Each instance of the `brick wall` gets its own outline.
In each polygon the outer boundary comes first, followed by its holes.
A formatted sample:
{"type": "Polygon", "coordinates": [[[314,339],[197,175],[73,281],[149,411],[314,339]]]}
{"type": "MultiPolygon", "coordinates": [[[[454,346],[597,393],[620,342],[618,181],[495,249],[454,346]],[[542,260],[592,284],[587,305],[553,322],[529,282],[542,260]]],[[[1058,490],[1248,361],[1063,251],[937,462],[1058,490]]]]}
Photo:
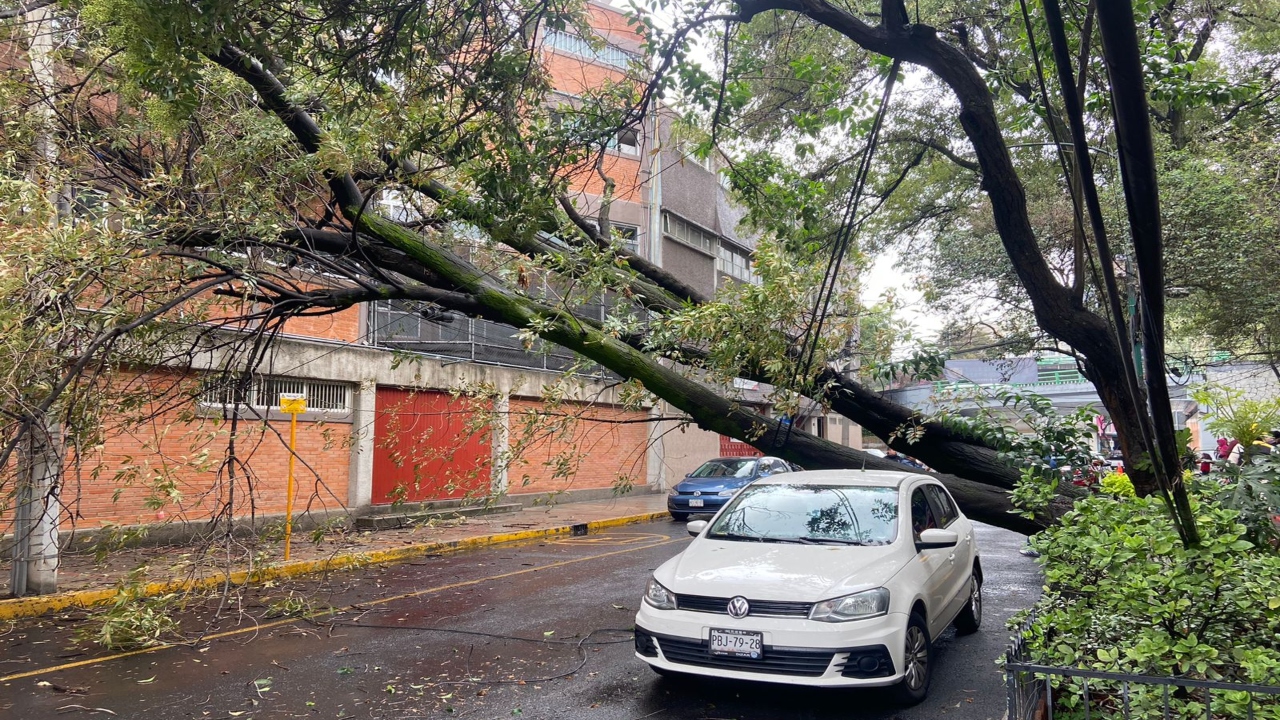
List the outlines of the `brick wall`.
{"type": "MultiPolygon", "coordinates": [[[[293,317],[284,322],[281,332],[291,335],[347,342],[357,342],[360,338],[360,316],[367,306],[362,304],[331,313],[293,317]]],[[[197,313],[209,322],[231,320],[266,309],[264,304],[210,294],[195,306],[197,313]]],[[[227,326],[235,328],[246,328],[256,326],[250,323],[232,321],[227,326]]],[[[303,290],[321,289],[320,285],[298,282],[298,287],[303,290]]]]}
{"type": "MultiPolygon", "coordinates": [[[[152,418],[128,428],[114,428],[99,447],[90,450],[77,462],[68,462],[65,497],[69,512],[62,529],[97,527],[107,523],[130,524],[177,520],[206,521],[230,502],[236,515],[283,513],[286,500],[289,422],[240,419],[235,437],[237,456],[244,467],[237,469],[235,482],[218,467],[227,456],[231,422],[220,417],[193,417],[192,408],[180,406],[161,408],[163,397],[149,407],[152,418]],[[162,507],[148,507],[149,498],[168,495],[162,507]],[[170,482],[174,495],[161,491],[170,482]]],[[[349,477],[349,424],[298,421],[295,513],[344,507],[349,477]]],[[[162,395],[174,386],[171,375],[159,373],[135,377],[134,388],[152,387],[162,395]]]]}
{"type": "Polygon", "coordinates": [[[613,486],[619,474],[626,474],[637,486],[645,483],[647,454],[648,424],[644,422],[616,422],[645,420],[648,416],[646,412],[625,410],[614,406],[563,404],[557,413],[573,415],[579,419],[562,427],[558,417],[540,418],[532,414],[543,407],[542,401],[511,398],[510,403],[510,441],[513,450],[524,438],[532,439],[508,471],[509,493],[541,493],[575,489],[607,488],[613,486]],[[576,473],[566,477],[556,477],[556,465],[563,459],[569,459],[576,473]]]}
{"type": "Polygon", "coordinates": [[[332,314],[295,317],[285,322],[282,332],[294,335],[349,342],[355,342],[360,339],[359,326],[360,313],[366,310],[367,305],[357,305],[332,314]]]}

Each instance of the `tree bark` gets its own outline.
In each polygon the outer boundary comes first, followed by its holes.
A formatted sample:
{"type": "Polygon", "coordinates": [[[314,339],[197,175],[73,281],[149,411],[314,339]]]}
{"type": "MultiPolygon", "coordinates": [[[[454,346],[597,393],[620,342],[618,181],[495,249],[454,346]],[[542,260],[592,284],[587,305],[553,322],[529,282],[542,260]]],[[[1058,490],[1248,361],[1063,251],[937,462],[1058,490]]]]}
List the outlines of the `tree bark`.
{"type": "MultiPolygon", "coordinates": [[[[478,314],[485,319],[537,332],[538,336],[593,360],[625,379],[639,381],[646,389],[688,415],[701,428],[739,439],[767,452],[812,469],[860,468],[913,472],[901,464],[842,446],[781,424],[778,420],[757,413],[664,365],[652,357],[558,309],[515,294],[490,281],[467,261],[376,215],[349,206],[345,211],[361,231],[384,241],[460,289],[479,304],[478,314]],[[786,442],[776,447],[772,438],[786,436],[786,442]]],[[[1015,514],[1004,488],[951,475],[937,475],[971,518],[1027,534],[1039,531],[1044,525],[1015,514]]]]}

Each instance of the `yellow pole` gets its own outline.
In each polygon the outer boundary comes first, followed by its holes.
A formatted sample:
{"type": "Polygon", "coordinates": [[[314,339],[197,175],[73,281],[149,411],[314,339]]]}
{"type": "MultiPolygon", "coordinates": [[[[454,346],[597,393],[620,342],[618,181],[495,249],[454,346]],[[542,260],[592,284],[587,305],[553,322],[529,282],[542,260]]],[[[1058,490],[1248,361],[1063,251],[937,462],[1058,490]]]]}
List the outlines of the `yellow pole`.
{"type": "Polygon", "coordinates": [[[287,488],[285,530],[284,539],[284,561],[290,560],[293,503],[294,495],[294,474],[296,454],[296,434],[297,412],[290,413],[291,420],[290,430],[287,488]]]}

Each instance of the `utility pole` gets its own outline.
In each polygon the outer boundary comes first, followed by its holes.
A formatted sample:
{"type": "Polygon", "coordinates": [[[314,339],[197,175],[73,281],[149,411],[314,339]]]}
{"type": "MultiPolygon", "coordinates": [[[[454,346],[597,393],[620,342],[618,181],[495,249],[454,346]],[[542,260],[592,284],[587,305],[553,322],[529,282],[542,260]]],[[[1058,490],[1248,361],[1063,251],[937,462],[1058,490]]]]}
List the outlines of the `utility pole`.
{"type": "MultiPolygon", "coordinates": [[[[63,453],[60,429],[42,413],[28,421],[24,446],[19,456],[19,476],[13,541],[10,591],[12,595],[49,594],[57,591],[57,573],[59,562],[58,522],[61,508],[60,497],[63,453]]],[[[35,138],[36,161],[31,174],[32,178],[45,192],[49,200],[49,223],[51,231],[56,228],[64,211],[64,193],[56,174],[50,170],[58,163],[59,153],[53,130],[54,111],[51,106],[55,82],[53,49],[55,31],[51,7],[43,6],[30,11],[25,15],[29,41],[27,55],[35,85],[41,94],[36,106],[44,121],[35,138]]]]}
{"type": "Polygon", "coordinates": [[[56,427],[42,422],[30,427],[21,459],[16,512],[10,588],[13,596],[49,594],[56,592],[59,557],[58,519],[60,514],[60,484],[62,461],[60,433],[56,427]]]}

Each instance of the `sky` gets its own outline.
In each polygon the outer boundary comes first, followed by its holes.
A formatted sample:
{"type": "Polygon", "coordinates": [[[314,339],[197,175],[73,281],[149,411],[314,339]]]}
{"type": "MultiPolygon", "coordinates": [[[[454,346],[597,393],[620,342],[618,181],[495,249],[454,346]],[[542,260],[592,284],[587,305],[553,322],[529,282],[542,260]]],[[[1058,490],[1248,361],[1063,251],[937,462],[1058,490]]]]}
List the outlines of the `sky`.
{"type": "Polygon", "coordinates": [[[935,339],[943,326],[942,317],[925,306],[922,294],[914,285],[913,276],[903,272],[898,266],[898,251],[893,249],[887,249],[876,257],[875,261],[862,277],[863,287],[861,298],[864,304],[875,304],[887,292],[892,291],[904,306],[897,314],[899,318],[909,323],[917,337],[928,340],[935,339]]]}

